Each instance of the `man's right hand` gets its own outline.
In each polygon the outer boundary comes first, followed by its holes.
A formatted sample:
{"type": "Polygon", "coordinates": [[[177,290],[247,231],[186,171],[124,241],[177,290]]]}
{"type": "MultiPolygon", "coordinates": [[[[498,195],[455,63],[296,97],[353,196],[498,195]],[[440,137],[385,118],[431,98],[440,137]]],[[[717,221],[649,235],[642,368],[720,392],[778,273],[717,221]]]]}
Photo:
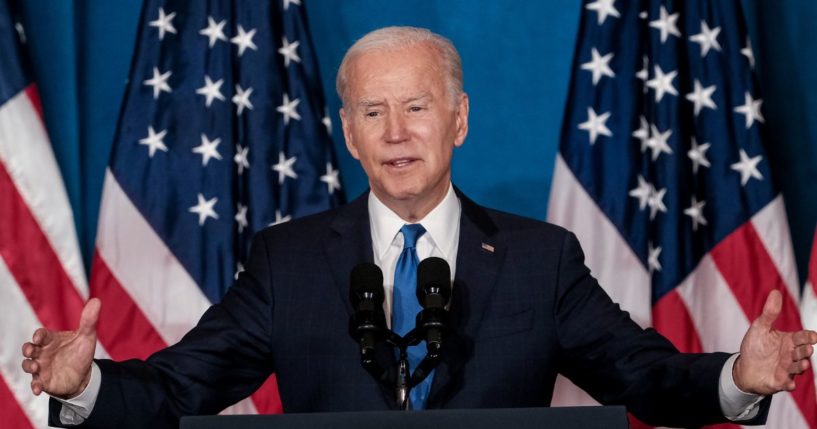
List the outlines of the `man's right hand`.
{"type": "Polygon", "coordinates": [[[102,301],[93,297],[86,304],[81,315],[78,329],[74,331],[53,331],[42,328],[35,331],[31,342],[25,343],[22,347],[23,360],[22,367],[25,372],[32,375],[31,390],[36,395],[45,392],[52,396],[64,399],[72,398],[83,392],[90,379],[92,363],[97,339],[96,328],[102,301]]]}

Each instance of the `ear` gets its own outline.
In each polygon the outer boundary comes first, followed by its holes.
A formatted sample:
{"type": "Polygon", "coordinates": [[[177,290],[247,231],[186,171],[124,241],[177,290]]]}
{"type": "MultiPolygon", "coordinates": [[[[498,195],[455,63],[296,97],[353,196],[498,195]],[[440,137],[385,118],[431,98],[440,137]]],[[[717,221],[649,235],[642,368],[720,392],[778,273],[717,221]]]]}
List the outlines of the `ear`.
{"type": "Polygon", "coordinates": [[[463,93],[460,97],[458,104],[456,115],[456,134],[454,142],[455,147],[460,147],[464,142],[468,132],[469,99],[467,94],[463,93]]]}
{"type": "Polygon", "coordinates": [[[342,106],[339,110],[339,115],[340,115],[343,133],[347,149],[350,153],[354,159],[359,160],[359,154],[357,149],[352,139],[351,127],[350,122],[352,119],[347,116],[347,109],[342,106]]]}

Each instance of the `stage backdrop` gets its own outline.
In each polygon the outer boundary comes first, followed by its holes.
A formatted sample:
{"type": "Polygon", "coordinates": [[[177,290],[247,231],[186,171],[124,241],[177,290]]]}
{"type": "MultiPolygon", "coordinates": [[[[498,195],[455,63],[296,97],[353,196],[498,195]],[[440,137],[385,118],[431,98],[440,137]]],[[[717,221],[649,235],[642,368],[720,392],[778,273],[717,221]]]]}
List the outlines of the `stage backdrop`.
{"type": "MultiPolygon", "coordinates": [[[[350,199],[368,187],[362,170],[345,150],[337,113],[339,102],[334,91],[334,75],[346,48],[369,30],[388,25],[410,25],[426,27],[450,38],[461,51],[465,74],[465,88],[471,99],[470,136],[454,157],[454,182],[473,198],[486,205],[544,220],[577,31],[580,3],[574,0],[524,1],[425,0],[397,1],[367,0],[304,0],[334,125],[335,144],[340,155],[342,182],[350,199]]],[[[138,0],[86,1],[42,0],[23,2],[23,22],[43,102],[46,122],[74,212],[86,265],[93,249],[101,186],[125,86],[142,2],[138,0]]],[[[768,149],[777,182],[785,195],[800,274],[803,279],[817,213],[817,129],[817,1],[746,1],[745,6],[763,94],[763,111],[771,137],[768,149]]]]}

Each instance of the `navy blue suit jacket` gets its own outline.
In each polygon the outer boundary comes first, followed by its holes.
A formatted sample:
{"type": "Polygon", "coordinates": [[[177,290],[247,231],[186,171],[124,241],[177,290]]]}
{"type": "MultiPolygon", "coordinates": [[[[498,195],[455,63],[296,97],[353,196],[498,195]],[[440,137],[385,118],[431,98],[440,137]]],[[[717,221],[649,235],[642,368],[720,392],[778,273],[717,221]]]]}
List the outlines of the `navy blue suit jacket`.
{"type": "MultiPolygon", "coordinates": [[[[680,354],[669,342],[652,330],[642,330],[607,296],[584,265],[582,252],[574,235],[560,227],[480,207],[461,194],[462,214],[456,272],[450,308],[457,331],[447,343],[431,389],[428,408],[468,408],[549,406],[556,374],[561,372],[604,404],[625,404],[630,412],[649,423],[683,427],[724,420],[718,400],[718,379],[727,354],[680,354]]],[[[87,427],[176,427],[181,415],[216,413],[254,392],[273,371],[276,375],[285,412],[394,409],[392,393],[382,387],[361,367],[357,343],[348,335],[348,321],[352,311],[348,297],[350,272],[357,263],[373,260],[366,194],[349,205],[264,230],[255,237],[247,268],[219,305],[211,307],[184,340],[142,361],[97,361],[103,373],[101,390],[87,427]]],[[[58,404],[52,404],[52,423],[57,423],[58,404]]]]}

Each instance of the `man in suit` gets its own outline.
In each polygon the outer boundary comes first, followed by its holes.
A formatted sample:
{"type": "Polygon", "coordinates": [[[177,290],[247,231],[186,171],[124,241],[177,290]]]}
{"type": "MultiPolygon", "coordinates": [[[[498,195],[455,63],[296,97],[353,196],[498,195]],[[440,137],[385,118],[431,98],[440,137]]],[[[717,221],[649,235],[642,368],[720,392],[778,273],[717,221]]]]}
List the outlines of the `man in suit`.
{"type": "Polygon", "coordinates": [[[348,301],[349,273],[359,262],[374,262],[385,272],[386,312],[394,327],[414,318],[404,288],[405,264],[435,255],[448,261],[453,271],[453,294],[450,308],[455,329],[443,350],[440,366],[412,399],[412,408],[452,408],[548,406],[556,376],[560,371],[603,403],[624,404],[639,418],[653,424],[684,426],[731,420],[763,422],[772,393],[795,388],[794,376],[806,370],[817,332],[779,332],[770,326],[780,312],[781,296],[773,292],[743,340],[739,354],[682,354],[653,330],[642,330],[608,298],[590,274],[575,236],[559,227],[480,207],[454,188],[449,177],[454,148],[463,144],[468,131],[468,96],[463,92],[460,59],[451,42],[424,29],[390,27],[370,33],[349,49],[338,73],[338,91],[344,103],[341,113],[347,147],[368,174],[371,191],[344,207],[267,229],[256,236],[247,269],[219,304],[210,308],[196,327],[179,343],[142,361],[92,361],[99,301],[94,298],[85,306],[77,332],[56,332],[40,329],[23,348],[23,369],[32,375],[32,392],[52,394],[51,423],[67,425],[81,422],[89,427],[173,427],[182,415],[214,413],[254,392],[271,372],[276,373],[285,412],[394,409],[394,397],[361,368],[358,347],[346,328],[352,309],[348,301]]]}

